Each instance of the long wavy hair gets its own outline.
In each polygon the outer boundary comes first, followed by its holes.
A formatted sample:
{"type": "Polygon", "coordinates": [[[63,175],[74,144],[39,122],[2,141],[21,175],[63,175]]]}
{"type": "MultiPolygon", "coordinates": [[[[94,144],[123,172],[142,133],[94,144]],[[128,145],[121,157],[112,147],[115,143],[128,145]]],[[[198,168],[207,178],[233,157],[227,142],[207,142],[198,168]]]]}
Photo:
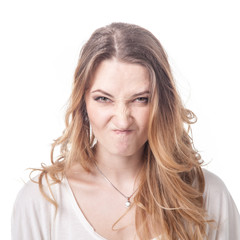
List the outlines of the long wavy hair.
{"type": "Polygon", "coordinates": [[[113,23],[105,27],[97,29],[82,48],[74,77],[73,88],[65,118],[66,127],[62,135],[52,144],[51,161],[51,166],[42,165],[39,181],[39,187],[44,196],[57,207],[57,203],[54,199],[54,196],[50,197],[43,191],[42,177],[50,176],[55,183],[59,183],[66,170],[70,168],[73,163],[80,163],[86,171],[91,171],[94,161],[94,152],[93,148],[94,136],[91,131],[85,104],[85,95],[90,83],[93,74],[101,61],[114,58],[125,63],[139,64],[145,67],[149,72],[151,87],[151,92],[148,140],[145,145],[145,153],[144,170],[141,175],[139,190],[134,198],[134,202],[136,209],[136,231],[140,239],[146,240],[161,235],[161,239],[181,240],[204,239],[206,235],[206,214],[204,209],[203,194],[205,185],[203,172],[201,168],[202,162],[200,155],[194,147],[191,135],[190,125],[196,121],[196,117],[191,111],[184,108],[176,88],[166,54],[158,39],[152,33],[145,29],[135,25],[123,23],[113,23]],[[61,148],[59,157],[54,158],[54,151],[57,146],[61,148]]]}

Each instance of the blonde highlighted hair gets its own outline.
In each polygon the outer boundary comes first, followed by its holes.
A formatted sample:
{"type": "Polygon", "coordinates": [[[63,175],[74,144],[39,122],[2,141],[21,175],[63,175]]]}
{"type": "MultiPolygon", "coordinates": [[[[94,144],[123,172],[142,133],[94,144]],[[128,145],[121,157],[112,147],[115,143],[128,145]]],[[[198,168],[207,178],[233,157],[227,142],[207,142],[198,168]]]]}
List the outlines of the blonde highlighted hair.
{"type": "Polygon", "coordinates": [[[94,157],[93,145],[94,137],[91,133],[84,99],[92,76],[101,61],[113,58],[123,62],[138,64],[145,66],[149,73],[151,84],[150,114],[148,138],[145,148],[144,172],[142,172],[139,190],[134,199],[136,210],[136,230],[140,239],[149,239],[161,235],[161,239],[181,240],[204,239],[206,234],[206,220],[203,202],[203,195],[205,183],[201,166],[202,162],[199,154],[194,148],[191,136],[189,135],[190,125],[195,122],[196,118],[192,112],[184,108],[176,88],[166,54],[157,38],[147,30],[138,26],[124,23],[112,23],[112,24],[96,30],[82,48],[74,77],[73,88],[68,107],[65,120],[66,127],[62,136],[55,141],[52,148],[51,160],[52,164],[48,166],[42,166],[39,182],[39,187],[44,196],[57,207],[57,202],[43,191],[42,179],[48,175],[57,183],[62,180],[58,177],[64,174],[74,162],[80,163],[87,172],[93,167],[94,157]],[[56,146],[60,146],[60,156],[55,160],[53,154],[56,146]],[[185,124],[189,129],[183,128],[185,124]]]}

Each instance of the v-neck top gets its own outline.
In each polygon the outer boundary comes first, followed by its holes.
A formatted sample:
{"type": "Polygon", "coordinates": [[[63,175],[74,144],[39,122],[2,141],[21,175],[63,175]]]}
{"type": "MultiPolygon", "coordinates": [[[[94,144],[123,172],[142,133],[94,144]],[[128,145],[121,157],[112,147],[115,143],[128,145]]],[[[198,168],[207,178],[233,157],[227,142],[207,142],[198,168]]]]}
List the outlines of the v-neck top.
{"type": "MultiPolygon", "coordinates": [[[[23,186],[16,199],[12,215],[12,240],[98,240],[108,240],[98,234],[87,220],[83,213],[79,207],[66,177],[59,183],[51,185],[51,189],[54,197],[58,204],[57,213],[53,204],[52,204],[43,197],[39,190],[38,184],[30,181],[23,186]]],[[[217,227],[207,229],[208,235],[208,240],[240,240],[240,217],[235,204],[229,192],[221,179],[212,173],[204,169],[205,183],[204,199],[205,207],[210,219],[214,219],[217,225],[217,227]]],[[[44,182],[44,189],[50,194],[49,190],[45,181],[44,182]]]]}

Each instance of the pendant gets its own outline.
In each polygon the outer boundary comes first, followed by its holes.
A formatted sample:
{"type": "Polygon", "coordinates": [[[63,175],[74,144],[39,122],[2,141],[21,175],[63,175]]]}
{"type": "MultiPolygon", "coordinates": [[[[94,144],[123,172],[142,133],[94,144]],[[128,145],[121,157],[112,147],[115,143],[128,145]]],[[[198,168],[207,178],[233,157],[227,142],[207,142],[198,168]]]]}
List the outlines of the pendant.
{"type": "Polygon", "coordinates": [[[128,199],[126,203],[125,204],[126,207],[128,208],[131,204],[130,200],[128,199]]]}

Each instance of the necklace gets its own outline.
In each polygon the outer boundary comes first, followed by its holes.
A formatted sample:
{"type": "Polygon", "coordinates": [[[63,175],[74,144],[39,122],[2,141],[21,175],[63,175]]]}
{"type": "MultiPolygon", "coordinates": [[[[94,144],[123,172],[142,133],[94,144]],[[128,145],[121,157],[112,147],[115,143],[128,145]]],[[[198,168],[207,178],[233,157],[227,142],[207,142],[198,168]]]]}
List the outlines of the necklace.
{"type": "Polygon", "coordinates": [[[129,196],[127,196],[120,191],[106,176],[99,168],[96,163],[97,162],[94,162],[96,167],[99,172],[104,178],[107,182],[109,182],[114,189],[120,193],[123,197],[127,199],[127,202],[126,200],[125,205],[127,208],[130,207],[131,203],[130,201],[131,197],[135,194],[138,189],[138,188],[129,196]]]}

